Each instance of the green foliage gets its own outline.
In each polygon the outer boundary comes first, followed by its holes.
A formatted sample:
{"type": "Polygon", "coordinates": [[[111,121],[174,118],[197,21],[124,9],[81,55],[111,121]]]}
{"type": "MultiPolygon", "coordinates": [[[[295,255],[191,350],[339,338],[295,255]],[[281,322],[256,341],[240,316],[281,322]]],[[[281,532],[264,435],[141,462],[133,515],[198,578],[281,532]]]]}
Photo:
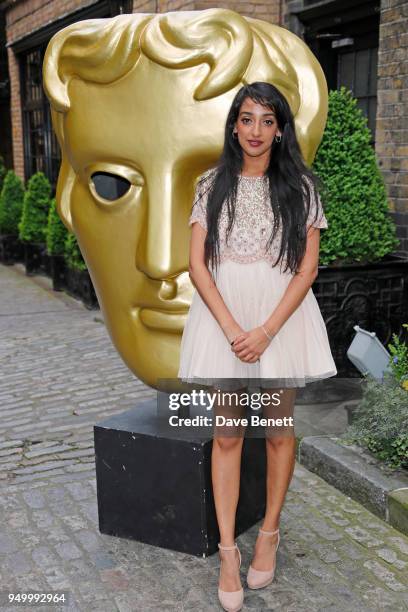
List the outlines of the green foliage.
{"type": "Polygon", "coordinates": [[[326,216],[328,221],[328,229],[322,232],[320,247],[320,263],[336,265],[355,262],[367,263],[379,260],[385,255],[394,251],[399,246],[399,241],[396,237],[396,227],[389,213],[385,183],[378,166],[374,149],[370,143],[371,133],[367,125],[367,119],[357,105],[357,101],[343,85],[340,90],[330,91],[329,96],[328,118],[324,134],[313,164],[313,169],[322,180],[326,188],[321,194],[326,216]]]}
{"type": "Polygon", "coordinates": [[[4,159],[0,154],[0,192],[1,192],[6,174],[7,174],[7,170],[4,164],[4,159]]]}
{"type": "Polygon", "coordinates": [[[81,270],[86,270],[87,268],[86,264],[84,260],[77,241],[76,236],[72,233],[68,232],[65,242],[64,249],[64,255],[67,266],[70,268],[81,270]]]}
{"type": "MultiPolygon", "coordinates": [[[[392,334],[392,338],[393,342],[387,345],[391,355],[390,364],[393,374],[398,381],[402,381],[408,378],[408,343],[400,340],[396,334],[392,334]]],[[[403,324],[404,329],[408,329],[408,324],[403,324]]]]}
{"type": "Polygon", "coordinates": [[[364,380],[365,386],[362,399],[357,409],[352,423],[345,434],[340,437],[345,442],[356,443],[366,448],[389,466],[393,468],[408,468],[408,392],[400,385],[398,381],[392,374],[384,377],[384,382],[380,382],[370,377],[364,380]]]}
{"type": "Polygon", "coordinates": [[[20,220],[22,212],[24,195],[24,185],[21,179],[11,170],[7,172],[7,173],[4,179],[3,186],[0,195],[0,232],[3,234],[7,234],[18,235],[18,224],[20,220]]]}
{"type": "Polygon", "coordinates": [[[28,182],[27,189],[24,195],[23,210],[21,219],[18,226],[20,239],[23,241],[38,243],[45,242],[48,222],[48,213],[50,204],[51,188],[50,182],[42,172],[38,172],[32,175],[28,182]]]}
{"type": "Polygon", "coordinates": [[[47,227],[46,242],[47,251],[49,255],[64,255],[64,246],[68,231],[58,215],[56,204],[56,200],[54,197],[51,201],[49,210],[47,227]]]}

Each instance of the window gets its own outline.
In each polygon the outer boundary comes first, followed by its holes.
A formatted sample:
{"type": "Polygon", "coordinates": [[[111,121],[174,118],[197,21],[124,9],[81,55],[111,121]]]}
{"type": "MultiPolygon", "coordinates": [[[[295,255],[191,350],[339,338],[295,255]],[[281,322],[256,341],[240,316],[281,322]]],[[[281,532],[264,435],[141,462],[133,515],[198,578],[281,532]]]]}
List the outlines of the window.
{"type": "Polygon", "coordinates": [[[61,159],[58,141],[52,128],[50,106],[42,86],[42,67],[46,45],[20,55],[21,80],[21,95],[23,122],[25,177],[27,181],[35,172],[42,171],[48,177],[55,191],[61,159]]]}
{"type": "Polygon", "coordinates": [[[379,33],[380,0],[304,0],[301,7],[291,11],[304,26],[304,39],[320,63],[325,74],[329,90],[339,89],[343,85],[350,90],[359,107],[367,118],[368,126],[371,132],[371,145],[375,145],[376,110],[377,104],[377,64],[379,33]]]}
{"type": "Polygon", "coordinates": [[[126,13],[132,13],[133,5],[133,0],[99,0],[74,12],[62,15],[42,28],[13,43],[11,47],[18,56],[20,61],[20,82],[23,128],[25,180],[27,180],[38,171],[44,172],[50,181],[55,192],[61,159],[59,145],[52,127],[50,106],[42,86],[42,67],[46,48],[49,41],[56,32],[72,23],[88,19],[107,18],[126,13]]]}

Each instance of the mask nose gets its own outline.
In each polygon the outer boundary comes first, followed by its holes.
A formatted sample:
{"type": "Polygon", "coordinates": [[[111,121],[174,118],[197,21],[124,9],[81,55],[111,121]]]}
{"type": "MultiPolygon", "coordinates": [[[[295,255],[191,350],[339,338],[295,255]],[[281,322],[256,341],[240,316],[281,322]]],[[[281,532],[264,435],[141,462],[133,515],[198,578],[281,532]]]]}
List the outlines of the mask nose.
{"type": "Polygon", "coordinates": [[[185,271],[186,257],[188,246],[188,234],[185,230],[181,217],[180,197],[174,185],[167,187],[163,174],[156,170],[155,175],[156,179],[152,183],[146,182],[148,188],[145,202],[146,212],[143,218],[143,230],[140,236],[136,259],[136,267],[149,278],[163,281],[160,291],[165,299],[171,299],[177,289],[174,278],[185,271]]]}

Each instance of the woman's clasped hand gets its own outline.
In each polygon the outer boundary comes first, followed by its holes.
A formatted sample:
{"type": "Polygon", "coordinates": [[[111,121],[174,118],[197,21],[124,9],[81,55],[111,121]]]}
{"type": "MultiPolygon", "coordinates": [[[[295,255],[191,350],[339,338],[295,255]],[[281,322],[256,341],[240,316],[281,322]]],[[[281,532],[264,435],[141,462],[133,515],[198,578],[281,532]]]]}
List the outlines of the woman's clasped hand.
{"type": "Polygon", "coordinates": [[[267,336],[261,325],[247,332],[238,335],[231,343],[231,349],[240,360],[247,363],[254,363],[258,361],[265,350],[269,345],[271,341],[267,336]]]}

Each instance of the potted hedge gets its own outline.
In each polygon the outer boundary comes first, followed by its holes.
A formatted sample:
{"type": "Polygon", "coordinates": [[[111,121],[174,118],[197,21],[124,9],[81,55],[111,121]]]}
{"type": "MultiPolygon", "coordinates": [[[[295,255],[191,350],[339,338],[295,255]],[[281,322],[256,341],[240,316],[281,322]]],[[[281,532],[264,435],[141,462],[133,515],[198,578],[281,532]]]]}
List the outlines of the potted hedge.
{"type": "Polygon", "coordinates": [[[68,232],[64,245],[64,254],[66,266],[66,284],[68,293],[74,297],[81,299],[88,309],[95,309],[99,308],[98,300],[84,259],[80,250],[76,237],[73,233],[68,232]]]}
{"type": "Polygon", "coordinates": [[[23,257],[23,246],[19,239],[18,224],[21,218],[24,195],[24,186],[22,181],[11,169],[5,176],[0,194],[0,253],[1,261],[7,265],[12,265],[17,261],[21,261],[23,257]]]}
{"type": "Polygon", "coordinates": [[[346,352],[354,336],[353,326],[357,324],[363,328],[375,332],[384,345],[391,340],[392,334],[400,330],[401,324],[408,316],[408,258],[393,254],[399,243],[396,234],[396,227],[389,213],[385,183],[377,162],[375,152],[370,143],[371,135],[366,118],[357,105],[357,101],[345,87],[329,93],[329,108],[326,129],[313,164],[313,169],[322,180],[325,187],[321,195],[329,228],[321,233],[319,276],[312,286],[325,320],[332,351],[337,367],[339,376],[360,376],[346,356],[346,352]]]}
{"type": "MultiPolygon", "coordinates": [[[[388,467],[408,469],[408,341],[401,340],[397,335],[393,333],[393,342],[388,344],[391,355],[390,359],[391,373],[387,374],[382,382],[376,380],[370,377],[363,379],[363,394],[362,399],[353,411],[352,422],[348,429],[340,438],[346,443],[354,443],[366,449],[377,458],[382,460],[388,467]]],[[[408,329],[408,324],[404,324],[403,328],[408,329]]]]}
{"type": "Polygon", "coordinates": [[[43,172],[37,172],[29,179],[24,197],[22,215],[18,226],[20,239],[24,242],[25,248],[25,260],[26,274],[30,275],[36,272],[50,273],[50,265],[49,258],[46,252],[46,235],[51,193],[51,184],[43,172]]]}
{"type": "Polygon", "coordinates": [[[46,238],[46,243],[47,253],[50,257],[51,269],[51,274],[54,291],[62,291],[66,286],[66,281],[65,277],[66,267],[64,253],[65,241],[68,235],[68,231],[58,215],[56,204],[56,199],[52,197],[50,204],[47,227],[46,238]]]}

